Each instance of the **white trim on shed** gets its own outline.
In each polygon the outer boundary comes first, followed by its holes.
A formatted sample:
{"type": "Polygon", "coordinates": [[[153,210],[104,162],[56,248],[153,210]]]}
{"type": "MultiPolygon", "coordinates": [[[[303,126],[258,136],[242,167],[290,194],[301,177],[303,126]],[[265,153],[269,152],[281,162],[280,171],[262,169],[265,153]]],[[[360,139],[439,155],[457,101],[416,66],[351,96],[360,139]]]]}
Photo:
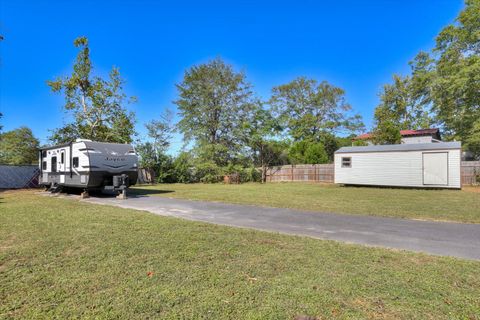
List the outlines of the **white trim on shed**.
{"type": "Polygon", "coordinates": [[[460,164],[461,160],[461,142],[441,142],[439,143],[380,145],[355,147],[345,147],[335,151],[335,183],[342,184],[409,187],[442,188],[461,188],[460,164]]]}

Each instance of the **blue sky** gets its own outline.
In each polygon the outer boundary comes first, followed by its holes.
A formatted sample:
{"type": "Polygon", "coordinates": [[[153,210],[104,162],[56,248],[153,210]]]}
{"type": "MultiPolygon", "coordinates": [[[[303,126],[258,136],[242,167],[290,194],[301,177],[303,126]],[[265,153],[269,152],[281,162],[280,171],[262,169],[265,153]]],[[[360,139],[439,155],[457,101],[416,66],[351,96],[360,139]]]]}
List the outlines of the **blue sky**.
{"type": "MultiPolygon", "coordinates": [[[[181,82],[184,69],[220,56],[239,70],[243,70],[261,98],[268,99],[272,87],[282,84],[302,75],[330,82],[345,89],[348,102],[362,115],[367,126],[371,126],[373,110],[378,103],[378,94],[383,84],[388,83],[393,73],[408,73],[408,62],[420,50],[429,50],[434,44],[434,38],[445,25],[452,23],[463,6],[463,1],[426,1],[420,0],[386,1],[149,1],[36,1],[0,0],[0,32],[6,39],[0,43],[0,110],[4,115],[2,122],[6,131],[23,125],[30,126],[42,144],[47,142],[48,130],[59,126],[67,119],[61,108],[64,98],[50,92],[45,80],[69,74],[76,55],[72,42],[77,36],[84,35],[89,38],[95,71],[104,75],[114,65],[119,67],[126,81],[125,92],[138,97],[138,102],[130,107],[137,115],[137,130],[141,139],[145,134],[143,123],[160,115],[164,107],[174,109],[172,102],[176,97],[175,83],[181,82]]],[[[181,137],[176,135],[172,147],[173,152],[182,146],[181,137]]]]}

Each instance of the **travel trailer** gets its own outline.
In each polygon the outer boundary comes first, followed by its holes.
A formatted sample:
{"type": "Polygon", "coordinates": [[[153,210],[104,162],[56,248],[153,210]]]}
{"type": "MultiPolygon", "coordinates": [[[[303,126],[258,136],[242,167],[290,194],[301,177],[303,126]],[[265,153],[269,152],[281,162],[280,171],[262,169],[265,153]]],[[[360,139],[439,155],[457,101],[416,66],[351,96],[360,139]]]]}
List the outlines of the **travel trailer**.
{"type": "Polygon", "coordinates": [[[40,176],[39,183],[53,191],[64,187],[81,188],[87,192],[90,190],[111,190],[123,192],[130,186],[136,184],[138,174],[137,170],[138,162],[138,158],[132,145],[127,144],[96,142],[88,140],[78,139],[74,142],[54,146],[44,147],[39,150],[39,160],[40,176]]]}

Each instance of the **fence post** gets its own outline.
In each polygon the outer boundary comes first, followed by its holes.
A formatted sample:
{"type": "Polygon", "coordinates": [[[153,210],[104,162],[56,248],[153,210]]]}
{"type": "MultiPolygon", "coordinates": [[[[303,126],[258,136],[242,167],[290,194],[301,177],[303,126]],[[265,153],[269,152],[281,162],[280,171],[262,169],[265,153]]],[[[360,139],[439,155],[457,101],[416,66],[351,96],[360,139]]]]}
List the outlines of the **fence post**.
{"type": "Polygon", "coordinates": [[[291,172],[291,181],[294,181],[294,166],[292,163],[291,172]]]}

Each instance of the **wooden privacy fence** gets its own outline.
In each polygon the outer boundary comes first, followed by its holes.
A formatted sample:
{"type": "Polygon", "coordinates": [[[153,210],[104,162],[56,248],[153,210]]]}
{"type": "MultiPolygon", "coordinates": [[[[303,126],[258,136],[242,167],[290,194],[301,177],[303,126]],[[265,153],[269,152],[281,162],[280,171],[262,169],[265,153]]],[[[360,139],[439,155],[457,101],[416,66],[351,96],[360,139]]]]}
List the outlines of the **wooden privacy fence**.
{"type": "Polygon", "coordinates": [[[156,182],[155,179],[155,173],[153,170],[144,168],[139,168],[138,171],[138,178],[137,183],[140,184],[151,184],[156,182]]]}
{"type": "MultiPolygon", "coordinates": [[[[334,183],[334,164],[315,164],[311,165],[286,165],[267,168],[267,182],[289,182],[287,181],[296,182],[319,182],[334,183]]],[[[462,185],[476,185],[480,184],[477,180],[477,175],[480,176],[480,161],[461,161],[461,181],[462,185]]]]}
{"type": "Polygon", "coordinates": [[[311,164],[307,165],[303,164],[304,165],[288,165],[272,167],[268,168],[267,173],[267,182],[276,182],[289,181],[298,182],[302,181],[304,182],[308,181],[313,182],[323,182],[334,183],[334,164],[311,164]]]}
{"type": "Polygon", "coordinates": [[[480,184],[480,181],[477,181],[477,179],[480,179],[480,161],[462,161],[461,164],[461,184],[464,185],[476,185],[480,184]]]}

